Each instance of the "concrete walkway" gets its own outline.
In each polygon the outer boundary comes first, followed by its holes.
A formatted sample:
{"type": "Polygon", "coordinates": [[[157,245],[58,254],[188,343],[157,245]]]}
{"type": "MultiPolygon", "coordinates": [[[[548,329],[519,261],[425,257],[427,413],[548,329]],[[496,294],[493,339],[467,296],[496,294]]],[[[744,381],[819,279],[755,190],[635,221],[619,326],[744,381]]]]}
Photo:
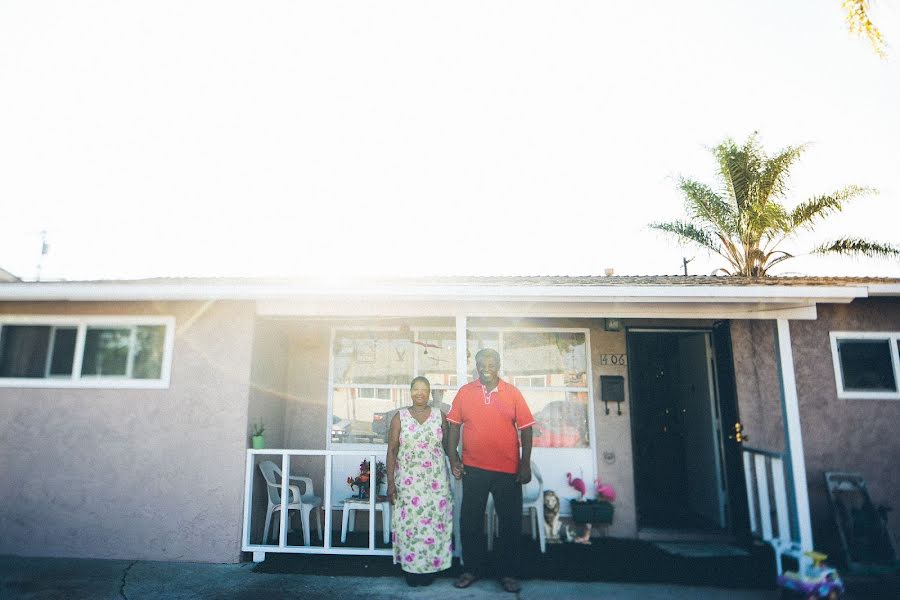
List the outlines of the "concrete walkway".
{"type": "Polygon", "coordinates": [[[419,598],[433,600],[517,599],[522,600],[587,600],[595,598],[616,599],[665,600],[685,599],[700,600],[772,600],[778,596],[775,591],[730,589],[654,584],[589,583],[534,580],[523,581],[523,590],[515,595],[504,592],[495,580],[482,580],[465,590],[454,589],[450,578],[439,578],[433,585],[423,588],[409,588],[400,577],[341,577],[322,575],[280,575],[254,573],[252,563],[227,565],[213,564],[99,560],[0,557],[0,600],[82,600],[219,599],[309,600],[318,599],[386,600],[419,598]]]}

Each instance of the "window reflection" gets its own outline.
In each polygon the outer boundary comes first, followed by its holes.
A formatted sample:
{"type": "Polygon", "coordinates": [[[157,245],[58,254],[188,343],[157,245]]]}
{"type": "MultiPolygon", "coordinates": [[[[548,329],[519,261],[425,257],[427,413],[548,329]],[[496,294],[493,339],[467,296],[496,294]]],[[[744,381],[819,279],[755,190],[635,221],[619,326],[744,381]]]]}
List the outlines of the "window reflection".
{"type": "Polygon", "coordinates": [[[332,352],[334,369],[333,384],[331,438],[332,443],[386,443],[390,422],[397,410],[410,405],[409,386],[412,379],[420,374],[431,381],[433,404],[447,413],[450,405],[443,400],[446,393],[454,393],[457,386],[455,329],[398,328],[397,329],[345,330],[336,331],[332,352]]]}

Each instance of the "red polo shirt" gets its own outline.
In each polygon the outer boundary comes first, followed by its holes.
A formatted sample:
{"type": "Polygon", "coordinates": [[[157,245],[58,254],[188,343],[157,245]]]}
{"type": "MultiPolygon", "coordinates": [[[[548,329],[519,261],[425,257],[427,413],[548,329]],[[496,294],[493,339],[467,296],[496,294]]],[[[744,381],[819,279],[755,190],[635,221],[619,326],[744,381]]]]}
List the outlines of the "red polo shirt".
{"type": "Polygon", "coordinates": [[[521,393],[515,386],[500,380],[496,388],[488,394],[479,379],[461,387],[454,399],[446,420],[463,426],[463,465],[487,470],[517,474],[520,460],[519,430],[532,426],[535,421],[521,393]]]}

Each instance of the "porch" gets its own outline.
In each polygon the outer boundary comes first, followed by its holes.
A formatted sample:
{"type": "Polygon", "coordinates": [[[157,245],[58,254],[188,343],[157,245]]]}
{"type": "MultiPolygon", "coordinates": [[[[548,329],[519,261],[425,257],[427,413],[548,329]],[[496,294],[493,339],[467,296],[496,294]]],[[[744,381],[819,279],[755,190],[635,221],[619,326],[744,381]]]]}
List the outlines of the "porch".
{"type": "MultiPolygon", "coordinates": [[[[425,375],[432,382],[433,406],[446,411],[459,382],[473,379],[473,353],[484,346],[499,350],[503,356],[504,378],[520,386],[539,422],[533,458],[544,475],[543,488],[561,496],[561,518],[569,518],[569,501],[577,496],[565,479],[573,471],[588,483],[599,477],[617,490],[616,518],[602,534],[617,540],[734,542],[749,539],[750,519],[740,441],[729,432],[737,407],[722,411],[722,402],[728,391],[721,381],[730,367],[730,340],[713,340],[717,321],[697,318],[696,308],[682,318],[633,318],[455,316],[449,317],[422,316],[423,306],[399,316],[357,315],[339,317],[293,314],[282,304],[258,307],[249,422],[264,422],[271,433],[266,445],[287,450],[254,450],[247,457],[243,549],[259,561],[276,553],[390,556],[390,546],[381,542],[385,530],[380,498],[370,498],[368,508],[356,511],[348,526],[344,524],[345,502],[353,493],[346,481],[358,474],[361,459],[376,464],[384,458],[387,423],[395,410],[409,404],[407,385],[412,376],[425,375]],[[629,338],[666,331],[676,342],[675,353],[692,352],[682,387],[697,391],[691,401],[707,421],[693,426],[684,469],[709,469],[699,480],[706,487],[693,490],[684,507],[704,513],[687,526],[656,527],[647,508],[641,516],[634,393],[631,370],[635,357],[629,338]],[[265,536],[266,484],[260,477],[259,463],[268,453],[285,474],[311,477],[325,529],[321,542],[312,534],[309,544],[289,532],[301,528],[299,521],[289,525],[286,496],[273,514],[280,521],[270,529],[278,535],[265,536]]],[[[808,316],[792,307],[791,315],[808,316]]],[[[718,308],[718,315],[735,309],[718,308]]]]}

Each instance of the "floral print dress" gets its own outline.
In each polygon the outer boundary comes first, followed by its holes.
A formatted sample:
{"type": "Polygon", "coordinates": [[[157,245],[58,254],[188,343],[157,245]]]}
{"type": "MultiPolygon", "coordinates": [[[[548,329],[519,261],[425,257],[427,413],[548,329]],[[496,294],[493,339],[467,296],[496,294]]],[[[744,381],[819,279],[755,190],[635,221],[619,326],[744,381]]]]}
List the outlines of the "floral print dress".
{"type": "Polygon", "coordinates": [[[434,573],[451,567],[453,514],[450,487],[442,443],[443,432],[440,410],[432,408],[430,416],[420,425],[407,409],[400,410],[400,440],[395,477],[397,496],[392,513],[392,536],[394,563],[409,573],[434,573]]]}

